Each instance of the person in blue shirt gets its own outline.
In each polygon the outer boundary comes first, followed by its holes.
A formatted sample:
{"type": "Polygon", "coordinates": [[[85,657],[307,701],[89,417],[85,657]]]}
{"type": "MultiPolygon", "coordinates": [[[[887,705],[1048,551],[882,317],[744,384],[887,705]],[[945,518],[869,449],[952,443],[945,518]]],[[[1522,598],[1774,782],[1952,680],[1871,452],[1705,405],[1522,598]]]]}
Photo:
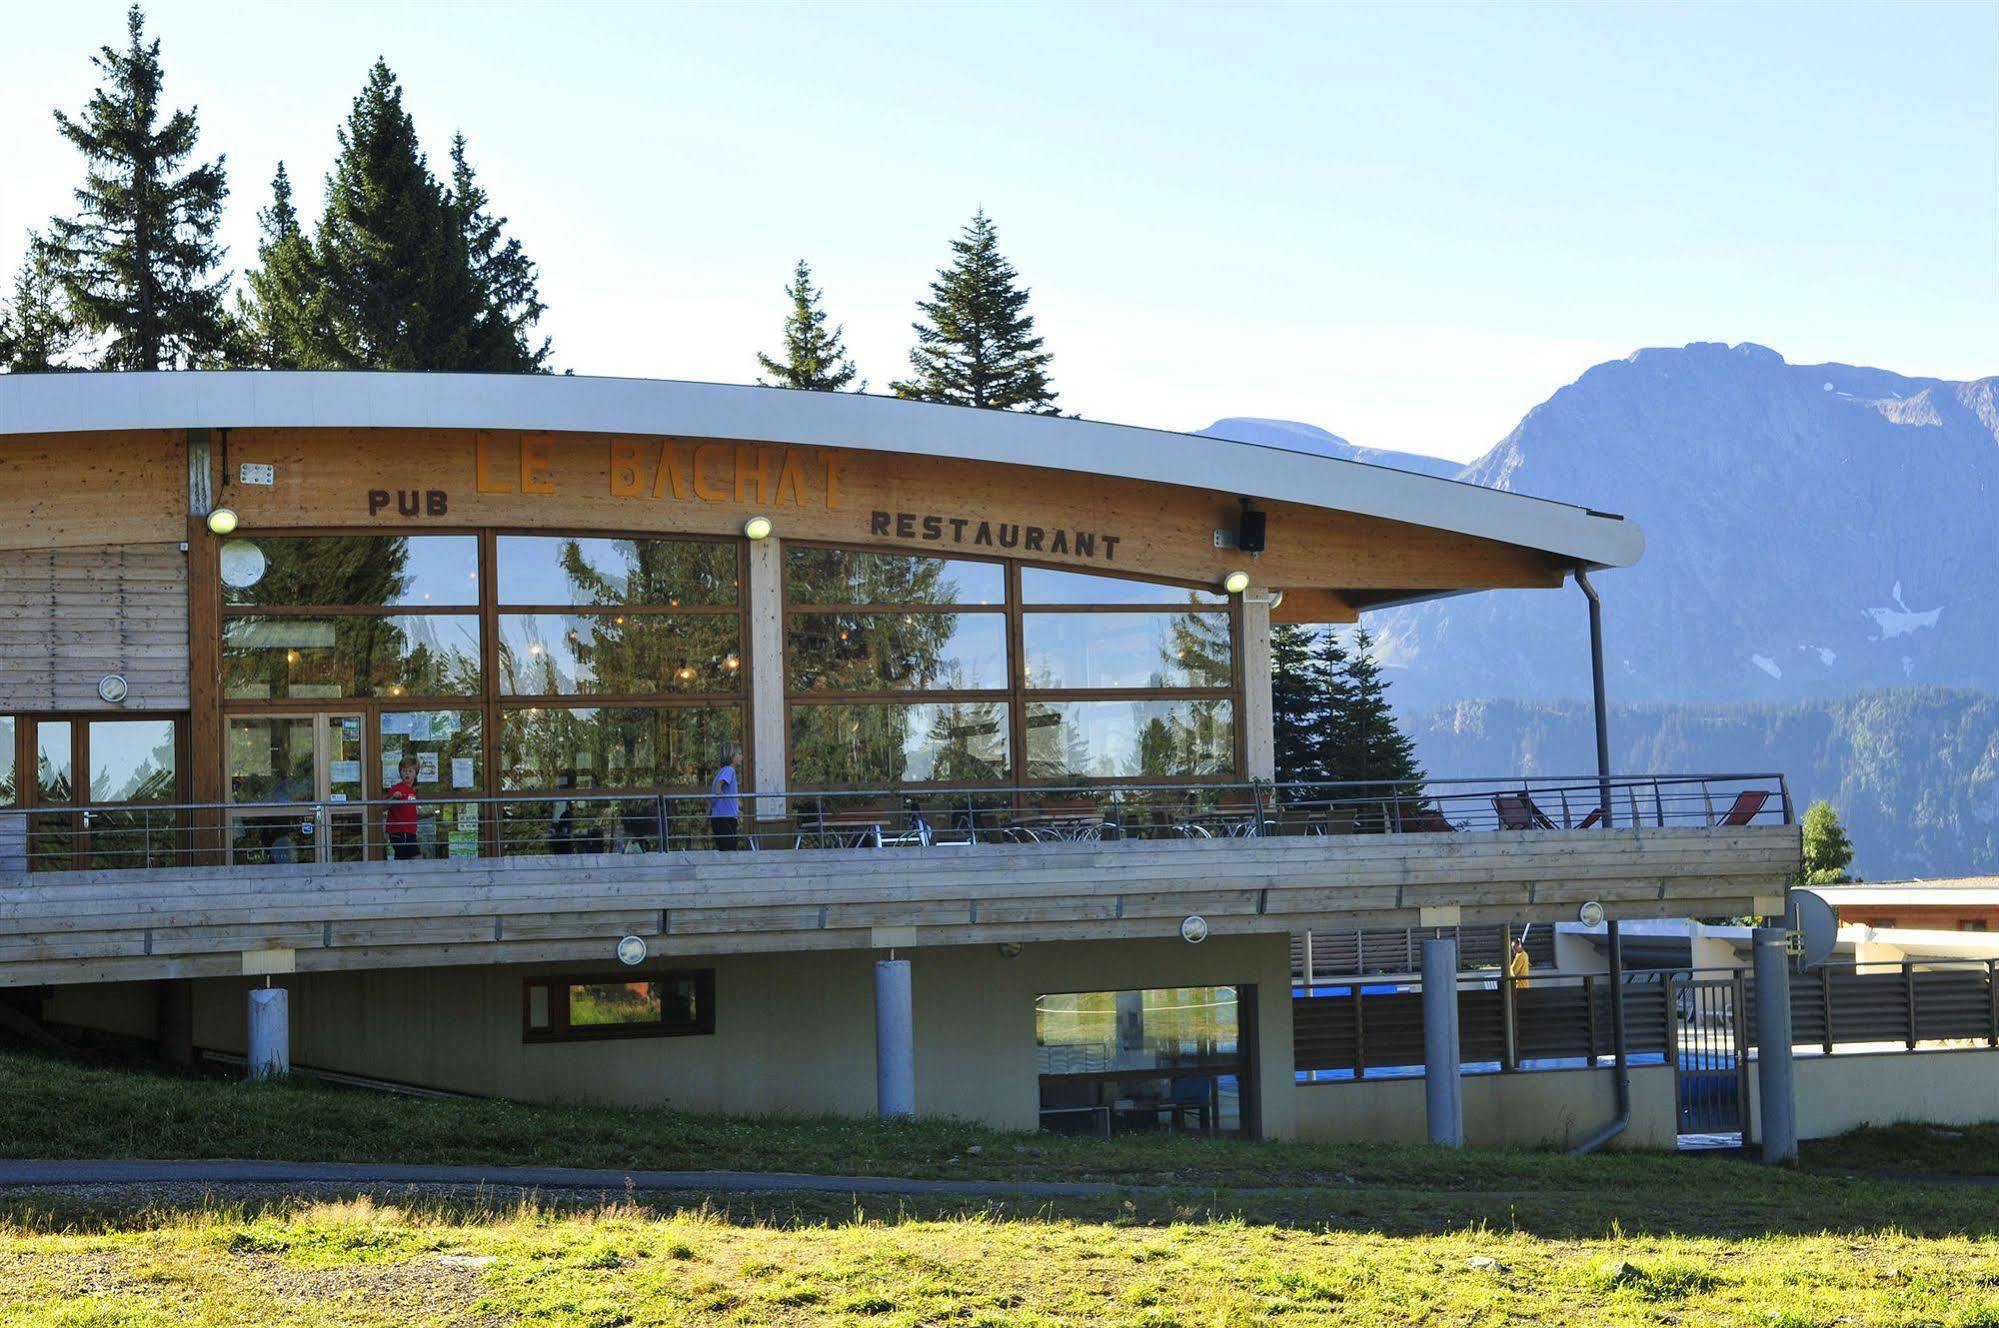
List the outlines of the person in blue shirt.
{"type": "Polygon", "coordinates": [[[740,850],[743,846],[740,831],[737,765],[739,755],[737,746],[731,742],[721,747],[720,766],[711,783],[711,799],[710,816],[711,836],[714,848],[725,851],[740,850]]]}

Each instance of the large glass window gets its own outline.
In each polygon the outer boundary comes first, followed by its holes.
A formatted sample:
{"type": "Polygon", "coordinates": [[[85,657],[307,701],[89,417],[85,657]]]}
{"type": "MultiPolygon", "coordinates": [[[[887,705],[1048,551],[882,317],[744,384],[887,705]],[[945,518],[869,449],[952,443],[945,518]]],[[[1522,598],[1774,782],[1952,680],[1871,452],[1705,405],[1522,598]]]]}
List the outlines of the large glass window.
{"type": "Polygon", "coordinates": [[[1010,769],[1008,732],[1010,708],[1004,701],[979,700],[914,704],[794,703],[791,710],[791,753],[794,784],[802,788],[880,788],[909,782],[957,786],[1006,781],[1010,769]]]}
{"type": "Polygon", "coordinates": [[[1197,588],[1017,564],[790,545],[784,551],[791,783],[803,788],[1142,778],[1167,780],[1224,778],[1236,773],[1234,603],[1228,596],[1197,588]],[[924,693],[920,702],[890,703],[896,693],[924,693]]]}
{"type": "Polygon", "coordinates": [[[1029,775],[1034,779],[1222,777],[1233,773],[1235,743],[1233,702],[1216,699],[1035,701],[1027,710],[1025,723],[1029,775]]]}
{"type": "Polygon", "coordinates": [[[582,537],[504,535],[497,537],[497,584],[500,603],[525,606],[718,606],[738,604],[740,598],[738,550],[734,542],[582,537]]]}
{"type": "Polygon", "coordinates": [[[500,753],[503,787],[509,790],[540,791],[607,789],[703,789],[725,745],[741,741],[741,710],[735,706],[656,706],[652,707],[534,707],[503,710],[500,753]]]}
{"type": "Polygon", "coordinates": [[[0,715],[0,806],[13,805],[18,799],[16,772],[16,723],[13,717],[0,715]]]}
{"type": "Polygon", "coordinates": [[[1026,656],[1025,681],[1029,687],[1055,689],[1147,688],[1151,689],[1226,688],[1233,682],[1231,619],[1224,613],[1091,612],[1027,613],[1023,615],[1023,643],[1026,656]]]}
{"type": "Polygon", "coordinates": [[[1104,576],[1047,568],[1023,567],[1021,574],[1022,599],[1025,604],[1184,605],[1224,606],[1229,602],[1226,596],[1218,592],[1134,579],[1104,576]]]}
{"type": "Polygon", "coordinates": [[[922,605],[1003,606],[1006,601],[1004,564],[803,546],[788,546],[785,551],[786,602],[795,605],[841,606],[854,605],[922,605]]]}
{"type": "Polygon", "coordinates": [[[810,613],[789,615],[787,637],[791,687],[794,691],[862,693],[907,690],[987,690],[1007,687],[1006,617],[998,613],[894,612],[881,613],[810,613]]]}
{"type": "Polygon", "coordinates": [[[1038,997],[1035,1011],[1037,1064],[1041,1078],[1041,1118],[1044,1129],[1071,1133],[1173,1132],[1236,1133],[1248,1122],[1249,1050],[1244,1033],[1243,1003],[1255,989],[1226,986],[1052,994],[1038,997]]]}
{"type": "Polygon", "coordinates": [[[316,617],[253,615],[227,618],[223,625],[223,691],[230,700],[312,700],[362,697],[476,695],[480,685],[480,622],[470,614],[363,615],[316,617]]]}
{"type": "Polygon", "coordinates": [[[161,803],[173,801],[177,784],[176,723],[170,719],[89,720],[86,746],[91,771],[89,800],[96,803],[161,803]]]}
{"type": "Polygon", "coordinates": [[[468,535],[418,536],[263,536],[227,540],[220,549],[219,570],[226,604],[256,606],[437,608],[476,605],[479,601],[477,537],[468,535]]]}
{"type": "Polygon", "coordinates": [[[700,615],[623,613],[576,615],[507,613],[499,615],[499,673],[502,694],[531,696],[594,695],[636,696],[663,693],[725,693],[739,691],[743,674],[737,613],[700,615]]]}

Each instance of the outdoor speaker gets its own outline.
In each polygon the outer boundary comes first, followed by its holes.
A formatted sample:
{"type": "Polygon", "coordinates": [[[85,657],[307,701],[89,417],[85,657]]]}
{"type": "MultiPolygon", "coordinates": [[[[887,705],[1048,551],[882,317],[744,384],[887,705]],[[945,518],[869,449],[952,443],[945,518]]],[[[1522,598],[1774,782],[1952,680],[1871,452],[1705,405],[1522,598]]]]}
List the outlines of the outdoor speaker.
{"type": "Polygon", "coordinates": [[[1259,553],[1265,550],[1266,542],[1266,516],[1264,512],[1245,508],[1240,515],[1237,540],[1237,548],[1244,553],[1259,553]]]}

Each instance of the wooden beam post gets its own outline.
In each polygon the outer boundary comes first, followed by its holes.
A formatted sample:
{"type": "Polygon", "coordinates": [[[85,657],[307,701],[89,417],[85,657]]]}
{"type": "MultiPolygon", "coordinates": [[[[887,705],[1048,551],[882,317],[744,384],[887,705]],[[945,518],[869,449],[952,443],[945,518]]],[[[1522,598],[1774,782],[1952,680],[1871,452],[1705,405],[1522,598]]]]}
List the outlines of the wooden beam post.
{"type": "MultiPolygon", "coordinates": [[[[785,789],[788,778],[788,738],[785,707],[785,664],[782,624],[782,559],[780,538],[771,536],[749,542],[748,583],[750,639],[748,652],[751,786],[754,793],[765,796],[785,789]]],[[[752,819],[780,819],[787,814],[784,800],[760,795],[752,800],[752,819]]]]}
{"type": "Polygon", "coordinates": [[[1245,735],[1246,777],[1251,780],[1274,780],[1274,716],[1270,633],[1271,629],[1271,594],[1266,588],[1253,587],[1243,596],[1241,673],[1244,700],[1242,721],[1245,735]]]}

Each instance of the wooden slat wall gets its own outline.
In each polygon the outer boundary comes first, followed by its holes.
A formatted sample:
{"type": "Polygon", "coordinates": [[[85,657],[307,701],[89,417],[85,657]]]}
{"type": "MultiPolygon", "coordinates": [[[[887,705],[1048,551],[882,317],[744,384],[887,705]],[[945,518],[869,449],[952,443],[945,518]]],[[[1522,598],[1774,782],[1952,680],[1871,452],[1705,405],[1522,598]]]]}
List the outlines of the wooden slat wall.
{"type": "Polygon", "coordinates": [[[125,710],[185,710],[188,705],[188,638],[186,561],[176,542],[33,550],[0,550],[0,710],[102,709],[97,689],[100,678],[109,673],[123,674],[131,687],[125,710]]]}
{"type": "Polygon", "coordinates": [[[565,857],[17,875],[0,883],[0,986],[241,973],[244,951],[290,949],[300,969],[352,969],[606,957],[619,934],[646,935],[655,953],[678,955],[1175,936],[1185,915],[1202,913],[1217,934],[1295,933],[1316,925],[1413,925],[1421,909],[1456,904],[1467,926],[1568,916],[1581,896],[1615,900],[1623,918],[1748,912],[1757,897],[1778,894],[1801,855],[1796,826],[1203,841],[1137,841],[1100,844],[565,857]]]}

